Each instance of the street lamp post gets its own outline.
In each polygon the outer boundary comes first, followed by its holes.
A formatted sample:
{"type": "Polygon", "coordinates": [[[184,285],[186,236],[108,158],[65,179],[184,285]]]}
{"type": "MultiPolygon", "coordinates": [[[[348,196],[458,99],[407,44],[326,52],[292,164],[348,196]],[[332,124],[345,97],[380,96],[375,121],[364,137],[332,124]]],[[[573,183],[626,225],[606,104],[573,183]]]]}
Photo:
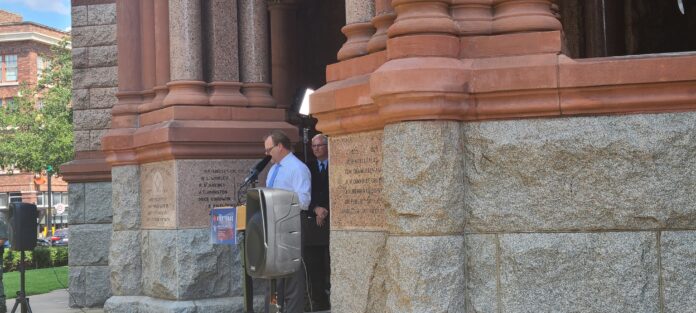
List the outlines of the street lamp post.
{"type": "Polygon", "coordinates": [[[52,226],[52,219],[51,215],[52,209],[52,181],[53,167],[50,165],[48,165],[46,170],[48,178],[47,177],[47,182],[48,204],[46,210],[46,218],[45,223],[47,230],[47,236],[48,238],[52,237],[53,233],[52,226]]]}

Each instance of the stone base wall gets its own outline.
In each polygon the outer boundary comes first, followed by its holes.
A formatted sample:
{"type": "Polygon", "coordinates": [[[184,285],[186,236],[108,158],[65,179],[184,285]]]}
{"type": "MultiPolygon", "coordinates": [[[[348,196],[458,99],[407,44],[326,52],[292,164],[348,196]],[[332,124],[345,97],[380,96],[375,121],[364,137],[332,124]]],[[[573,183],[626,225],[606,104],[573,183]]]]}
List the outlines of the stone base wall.
{"type": "Polygon", "coordinates": [[[111,241],[112,225],[111,192],[111,183],[98,182],[100,183],[69,183],[70,220],[69,275],[70,305],[74,307],[95,307],[102,306],[111,295],[111,290],[109,282],[109,252],[111,241]]]}
{"type": "MultiPolygon", "coordinates": [[[[229,297],[188,301],[175,301],[159,299],[143,296],[113,296],[104,304],[104,312],[109,313],[135,313],[146,312],[150,313],[181,312],[206,312],[215,313],[244,312],[244,303],[242,297],[229,297]]],[[[262,308],[263,304],[263,297],[255,297],[254,302],[255,308],[262,308]]],[[[255,309],[255,312],[263,312],[263,309],[255,309]]]]}
{"type": "Polygon", "coordinates": [[[696,249],[693,243],[696,238],[696,128],[696,113],[653,114],[478,122],[430,121],[389,124],[384,130],[382,152],[386,222],[384,231],[332,230],[332,312],[671,312],[688,312],[696,306],[696,249]]]}
{"type": "MultiPolygon", "coordinates": [[[[207,218],[210,206],[229,205],[236,200],[236,190],[243,176],[256,160],[173,160],[139,165],[116,166],[112,168],[113,204],[113,231],[110,235],[112,243],[108,256],[109,262],[107,284],[110,280],[113,295],[104,306],[106,312],[243,312],[242,270],[239,249],[235,246],[211,244],[207,218]]],[[[255,282],[255,296],[263,294],[263,282],[255,282]]],[[[255,309],[262,312],[263,302],[261,295],[255,309]]]]}
{"type": "Polygon", "coordinates": [[[462,187],[466,217],[466,312],[687,312],[696,306],[696,299],[692,296],[696,290],[696,251],[693,244],[696,233],[696,162],[696,113],[676,113],[620,116],[465,123],[462,127],[463,163],[465,177],[462,187]]]}

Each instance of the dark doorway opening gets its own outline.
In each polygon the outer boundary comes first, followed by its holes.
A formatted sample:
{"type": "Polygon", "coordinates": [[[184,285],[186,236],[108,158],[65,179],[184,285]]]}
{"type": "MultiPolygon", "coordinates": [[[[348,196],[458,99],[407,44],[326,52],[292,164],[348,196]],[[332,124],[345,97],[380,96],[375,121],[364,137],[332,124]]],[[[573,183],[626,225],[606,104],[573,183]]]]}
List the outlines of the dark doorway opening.
{"type": "Polygon", "coordinates": [[[678,0],[668,1],[640,0],[560,0],[559,4],[566,42],[566,53],[573,58],[584,58],[629,55],[696,51],[696,39],[693,35],[696,30],[696,0],[682,0],[684,13],[680,11],[678,0]]]}

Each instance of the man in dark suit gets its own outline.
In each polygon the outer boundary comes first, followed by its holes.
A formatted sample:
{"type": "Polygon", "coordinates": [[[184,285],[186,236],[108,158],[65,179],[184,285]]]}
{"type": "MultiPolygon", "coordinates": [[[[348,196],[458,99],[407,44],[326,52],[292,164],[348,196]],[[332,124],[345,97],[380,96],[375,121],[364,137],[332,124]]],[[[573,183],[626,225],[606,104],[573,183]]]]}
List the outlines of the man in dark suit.
{"type": "Polygon", "coordinates": [[[329,201],[329,175],[328,152],[328,138],[320,133],[312,138],[312,150],[317,160],[309,162],[308,166],[310,170],[312,183],[311,201],[308,209],[304,238],[305,244],[304,256],[311,288],[310,300],[312,301],[314,310],[326,310],[330,308],[329,296],[330,292],[329,237],[329,214],[330,210],[329,201]]]}

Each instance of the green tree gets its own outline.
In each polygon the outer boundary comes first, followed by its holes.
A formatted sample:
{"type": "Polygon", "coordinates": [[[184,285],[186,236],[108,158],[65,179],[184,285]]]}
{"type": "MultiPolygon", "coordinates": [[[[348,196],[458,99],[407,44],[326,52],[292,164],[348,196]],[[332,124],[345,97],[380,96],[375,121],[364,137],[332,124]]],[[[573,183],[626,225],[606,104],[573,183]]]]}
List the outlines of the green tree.
{"type": "Polygon", "coordinates": [[[50,54],[44,56],[47,65],[42,74],[37,84],[33,85],[21,82],[19,95],[14,98],[14,103],[0,109],[0,168],[14,168],[27,172],[40,173],[50,167],[57,173],[58,166],[69,161],[73,158],[73,144],[72,111],[70,105],[72,89],[72,61],[67,39],[63,39],[59,45],[52,47],[50,54]]]}

